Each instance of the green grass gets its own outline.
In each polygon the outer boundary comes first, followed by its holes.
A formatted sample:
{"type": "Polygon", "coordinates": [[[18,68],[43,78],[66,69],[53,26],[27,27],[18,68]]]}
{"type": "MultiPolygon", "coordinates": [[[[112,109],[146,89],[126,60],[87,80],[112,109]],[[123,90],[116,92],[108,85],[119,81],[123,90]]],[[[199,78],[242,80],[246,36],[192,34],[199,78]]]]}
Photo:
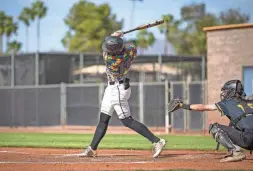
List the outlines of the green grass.
{"type": "MultiPolygon", "coordinates": [[[[89,145],[92,139],[93,134],[66,134],[44,133],[0,133],[0,147],[37,147],[60,148],[82,148],[89,145]]],[[[207,150],[211,150],[215,149],[216,145],[215,141],[211,137],[207,136],[184,136],[168,135],[158,136],[167,140],[166,149],[190,149],[207,150]]],[[[107,134],[101,142],[99,146],[100,149],[151,149],[152,145],[148,140],[143,137],[139,135],[119,135],[107,134]]]]}

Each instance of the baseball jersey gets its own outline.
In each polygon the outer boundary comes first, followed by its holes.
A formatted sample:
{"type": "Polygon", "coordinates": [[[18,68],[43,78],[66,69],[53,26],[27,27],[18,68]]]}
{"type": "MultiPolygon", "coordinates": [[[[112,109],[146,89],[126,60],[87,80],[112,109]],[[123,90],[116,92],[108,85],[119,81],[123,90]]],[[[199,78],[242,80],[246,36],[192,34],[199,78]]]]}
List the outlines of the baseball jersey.
{"type": "MultiPolygon", "coordinates": [[[[219,102],[215,104],[222,115],[223,115],[227,116],[230,120],[234,120],[242,115],[246,113],[249,114],[253,114],[253,101],[242,102],[238,100],[234,99],[230,99],[228,100],[224,100],[219,102]]],[[[236,124],[241,128],[247,129],[253,131],[253,115],[249,115],[249,116],[243,118],[236,124]]]]}
{"type": "Polygon", "coordinates": [[[123,79],[128,72],[132,63],[136,56],[137,52],[136,48],[131,44],[126,44],[123,50],[120,54],[114,55],[109,55],[106,53],[103,54],[104,59],[106,67],[106,73],[107,75],[108,81],[119,81],[123,79]]]}

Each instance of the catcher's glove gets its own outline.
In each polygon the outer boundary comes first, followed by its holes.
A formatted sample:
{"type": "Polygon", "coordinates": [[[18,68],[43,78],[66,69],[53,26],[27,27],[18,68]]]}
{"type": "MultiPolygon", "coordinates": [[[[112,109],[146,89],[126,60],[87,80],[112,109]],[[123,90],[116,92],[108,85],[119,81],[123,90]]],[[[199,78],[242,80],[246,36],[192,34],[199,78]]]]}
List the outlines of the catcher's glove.
{"type": "Polygon", "coordinates": [[[168,112],[172,112],[180,108],[181,108],[181,107],[183,103],[181,100],[177,99],[174,99],[168,103],[168,112]]]}

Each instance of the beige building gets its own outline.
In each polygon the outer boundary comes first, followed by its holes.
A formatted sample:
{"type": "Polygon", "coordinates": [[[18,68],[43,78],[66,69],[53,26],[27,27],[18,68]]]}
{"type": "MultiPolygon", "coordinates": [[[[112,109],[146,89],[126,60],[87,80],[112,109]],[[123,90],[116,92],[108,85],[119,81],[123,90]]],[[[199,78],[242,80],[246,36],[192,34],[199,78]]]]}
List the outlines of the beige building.
{"type": "MultiPolygon", "coordinates": [[[[220,101],[220,90],[222,85],[227,81],[233,79],[237,79],[241,80],[244,84],[247,95],[253,92],[253,87],[252,83],[253,77],[253,24],[240,24],[236,25],[232,25],[220,26],[204,28],[204,31],[206,31],[207,37],[207,103],[211,104],[220,101]]],[[[208,112],[208,123],[217,121],[221,123],[227,124],[228,120],[224,117],[220,117],[218,112],[208,112]]]]}

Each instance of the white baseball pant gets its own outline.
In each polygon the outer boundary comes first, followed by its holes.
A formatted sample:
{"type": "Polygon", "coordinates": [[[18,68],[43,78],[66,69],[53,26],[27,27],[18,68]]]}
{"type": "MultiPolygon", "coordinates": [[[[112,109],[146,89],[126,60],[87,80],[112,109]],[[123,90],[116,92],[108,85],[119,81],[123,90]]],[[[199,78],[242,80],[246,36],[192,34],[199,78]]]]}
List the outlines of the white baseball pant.
{"type": "Polygon", "coordinates": [[[114,85],[107,84],[109,85],[106,87],[102,101],[101,108],[101,112],[110,116],[112,116],[112,115],[115,109],[119,119],[124,119],[130,116],[131,116],[130,107],[129,109],[128,99],[130,98],[131,92],[131,87],[130,87],[126,90],[124,89],[124,85],[117,82],[116,81],[114,85]]]}

